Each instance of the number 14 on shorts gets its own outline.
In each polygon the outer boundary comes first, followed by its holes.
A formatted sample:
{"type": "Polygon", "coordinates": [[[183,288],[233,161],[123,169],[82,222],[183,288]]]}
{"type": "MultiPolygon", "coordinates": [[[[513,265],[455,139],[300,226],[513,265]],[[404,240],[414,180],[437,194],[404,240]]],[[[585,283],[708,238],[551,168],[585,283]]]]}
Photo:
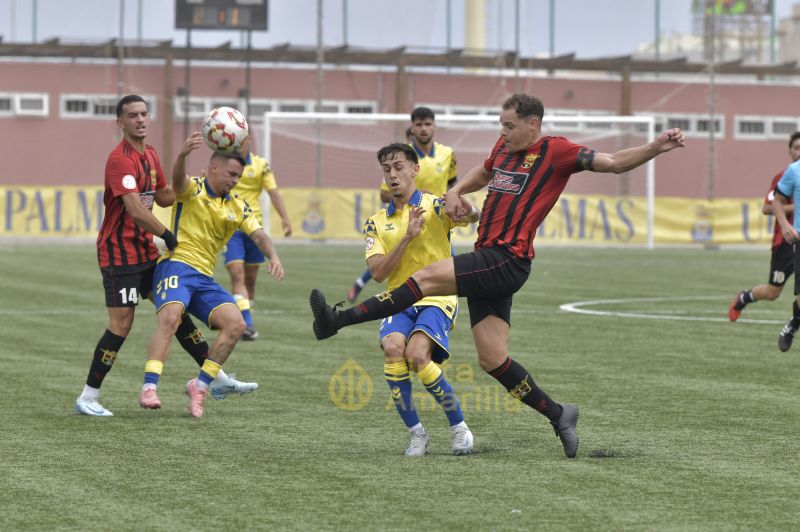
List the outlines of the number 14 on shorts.
{"type": "Polygon", "coordinates": [[[123,305],[133,304],[137,306],[139,298],[137,289],[134,287],[128,288],[130,289],[124,288],[120,289],[119,292],[121,297],[121,301],[123,305]]]}

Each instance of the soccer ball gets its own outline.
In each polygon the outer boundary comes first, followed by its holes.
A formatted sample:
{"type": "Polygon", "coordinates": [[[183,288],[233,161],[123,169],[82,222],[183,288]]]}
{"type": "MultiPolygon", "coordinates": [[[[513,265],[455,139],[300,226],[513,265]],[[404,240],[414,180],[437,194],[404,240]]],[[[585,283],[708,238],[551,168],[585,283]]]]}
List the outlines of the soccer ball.
{"type": "Polygon", "coordinates": [[[202,133],[206,143],[213,150],[226,152],[240,150],[242,144],[249,134],[249,127],[243,114],[235,108],[229,107],[219,107],[212,110],[204,122],[202,128],[202,133]]]}

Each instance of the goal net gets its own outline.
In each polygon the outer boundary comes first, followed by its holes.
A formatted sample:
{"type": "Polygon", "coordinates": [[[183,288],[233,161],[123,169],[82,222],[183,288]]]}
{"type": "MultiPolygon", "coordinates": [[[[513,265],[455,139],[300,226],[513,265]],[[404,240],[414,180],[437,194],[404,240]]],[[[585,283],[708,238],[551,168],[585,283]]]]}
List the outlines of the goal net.
{"type": "MultiPolygon", "coordinates": [[[[263,145],[263,152],[275,171],[282,190],[288,187],[325,190],[360,189],[375,191],[362,207],[366,217],[380,207],[377,190],[382,178],[375,154],[379,148],[392,142],[405,142],[409,118],[407,114],[269,113],[264,114],[263,131],[257,132],[263,145]]],[[[594,237],[611,234],[610,244],[615,234],[629,237],[628,241],[653,247],[654,186],[655,164],[651,162],[624,175],[579,174],[571,178],[563,196],[540,229],[537,240],[561,233],[568,234],[571,241],[602,242],[594,237]],[[623,227],[615,229],[604,222],[620,214],[623,227]],[[558,223],[550,220],[555,216],[562,216],[558,223]],[[628,211],[627,215],[620,211],[624,206],[628,211]],[[636,239],[629,238],[635,230],[636,239]]],[[[640,116],[544,116],[542,132],[546,135],[560,135],[599,152],[612,152],[646,143],[655,138],[655,122],[652,117],[640,116]]],[[[498,115],[437,115],[435,141],[452,147],[456,155],[460,177],[484,160],[499,137],[498,115]]],[[[484,195],[476,194],[476,201],[480,207],[484,195]]]]}

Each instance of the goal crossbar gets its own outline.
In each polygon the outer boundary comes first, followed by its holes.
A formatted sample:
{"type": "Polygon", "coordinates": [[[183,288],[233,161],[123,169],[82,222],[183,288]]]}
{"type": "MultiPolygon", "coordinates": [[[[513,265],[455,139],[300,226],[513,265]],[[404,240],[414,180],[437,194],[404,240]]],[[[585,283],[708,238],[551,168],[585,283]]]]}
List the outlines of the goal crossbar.
{"type": "MultiPolygon", "coordinates": [[[[353,124],[385,121],[408,125],[408,114],[373,113],[335,113],[313,112],[266,112],[263,117],[263,153],[268,160],[272,160],[272,132],[274,124],[282,121],[311,123],[334,122],[342,124],[353,124]]],[[[586,132],[585,124],[615,124],[638,125],[643,129],[638,133],[646,136],[648,144],[656,138],[656,122],[654,116],[588,115],[545,115],[542,120],[543,130],[547,131],[548,125],[571,124],[578,131],[586,132]]],[[[655,164],[653,158],[646,163],[645,179],[647,214],[646,221],[646,245],[648,249],[654,249],[655,197],[655,164]]],[[[451,114],[436,114],[436,124],[475,124],[486,125],[495,124],[499,126],[498,116],[487,115],[451,114]]]]}

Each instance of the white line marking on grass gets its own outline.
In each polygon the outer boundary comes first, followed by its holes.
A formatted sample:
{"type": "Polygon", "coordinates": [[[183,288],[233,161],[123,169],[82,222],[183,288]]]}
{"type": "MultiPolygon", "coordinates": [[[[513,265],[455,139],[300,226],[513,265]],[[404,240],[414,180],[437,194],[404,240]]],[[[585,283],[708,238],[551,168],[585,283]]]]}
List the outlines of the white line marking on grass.
{"type": "MultiPolygon", "coordinates": [[[[687,315],[683,316],[656,312],[663,312],[653,308],[653,313],[621,311],[598,310],[588,309],[583,307],[616,304],[641,303],[651,303],[683,301],[720,300],[726,296],[676,296],[668,297],[631,298],[583,301],[561,304],[559,309],[563,311],[587,315],[610,317],[688,321],[723,322],[731,323],[725,315],[727,311],[727,305],[720,308],[721,317],[708,317],[687,315]]],[[[736,323],[773,324],[783,324],[785,321],[775,320],[765,320],[741,318],[736,323]]]]}
{"type": "MultiPolygon", "coordinates": [[[[70,308],[42,309],[8,309],[0,308],[0,316],[5,315],[34,315],[63,315],[86,314],[100,314],[106,316],[105,307],[98,307],[93,309],[70,308]]],[[[258,314],[300,314],[305,312],[289,310],[266,310],[259,309],[252,311],[258,314]]],[[[155,313],[155,310],[151,308],[149,312],[155,313]]],[[[141,312],[148,312],[143,310],[141,312]]]]}

